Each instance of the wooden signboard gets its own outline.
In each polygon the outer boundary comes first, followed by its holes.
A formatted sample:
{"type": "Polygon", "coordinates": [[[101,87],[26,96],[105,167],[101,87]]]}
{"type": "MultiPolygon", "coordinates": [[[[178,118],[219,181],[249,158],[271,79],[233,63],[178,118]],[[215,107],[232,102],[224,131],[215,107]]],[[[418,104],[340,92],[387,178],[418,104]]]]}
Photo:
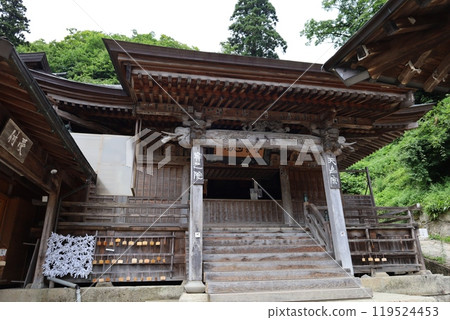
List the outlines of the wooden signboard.
{"type": "Polygon", "coordinates": [[[339,189],[340,187],[340,182],[338,168],[336,158],[326,157],[326,164],[325,162],[327,173],[328,173],[329,185],[331,189],[339,189]]]}
{"type": "Polygon", "coordinates": [[[33,144],[29,137],[15,124],[13,120],[9,119],[2,132],[0,136],[0,145],[5,149],[19,161],[22,163],[24,162],[33,144]]]}
{"type": "Polygon", "coordinates": [[[194,185],[200,185],[204,184],[204,170],[203,153],[200,148],[200,151],[194,151],[192,154],[192,180],[194,185]]]}

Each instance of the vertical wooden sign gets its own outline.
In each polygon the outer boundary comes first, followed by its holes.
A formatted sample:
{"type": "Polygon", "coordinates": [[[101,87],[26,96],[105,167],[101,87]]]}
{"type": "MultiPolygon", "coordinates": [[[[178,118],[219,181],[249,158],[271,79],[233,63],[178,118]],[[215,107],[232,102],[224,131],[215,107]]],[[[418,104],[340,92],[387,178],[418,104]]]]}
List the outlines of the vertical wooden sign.
{"type": "Polygon", "coordinates": [[[33,144],[33,143],[25,133],[17,126],[12,119],[9,119],[2,132],[0,135],[0,145],[16,158],[19,162],[23,163],[25,160],[33,144]]]}
{"type": "Polygon", "coordinates": [[[193,148],[192,155],[191,163],[192,167],[192,180],[194,185],[203,185],[204,183],[204,176],[203,159],[203,155],[202,148],[200,147],[195,147],[197,148],[193,148]]]}
{"type": "Polygon", "coordinates": [[[325,157],[325,162],[326,168],[328,175],[330,189],[339,189],[340,187],[340,182],[338,169],[337,162],[335,157],[325,157]]]}

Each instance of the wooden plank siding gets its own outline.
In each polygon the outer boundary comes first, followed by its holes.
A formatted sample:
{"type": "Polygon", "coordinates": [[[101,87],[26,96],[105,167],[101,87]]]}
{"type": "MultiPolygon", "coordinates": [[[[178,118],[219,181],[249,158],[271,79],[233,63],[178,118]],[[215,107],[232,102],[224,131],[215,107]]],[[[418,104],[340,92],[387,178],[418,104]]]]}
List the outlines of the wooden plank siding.
{"type": "MultiPolygon", "coordinates": [[[[399,273],[416,272],[425,268],[419,240],[416,232],[417,226],[412,217],[412,211],[419,209],[415,207],[373,207],[370,196],[358,195],[343,195],[343,201],[348,239],[355,274],[372,274],[376,272],[386,272],[399,273]]],[[[324,217],[328,206],[317,206],[318,209],[324,217]]]]}
{"type": "Polygon", "coordinates": [[[277,203],[272,200],[247,200],[225,199],[204,199],[204,223],[207,224],[264,224],[283,224],[283,211],[281,208],[281,203],[277,203]]]}
{"type": "Polygon", "coordinates": [[[303,204],[305,199],[305,194],[310,202],[320,206],[326,205],[325,193],[322,175],[320,168],[307,170],[307,169],[294,167],[289,169],[290,179],[291,195],[293,203],[294,219],[303,225],[305,222],[305,216],[303,204]]]}
{"type": "MultiPolygon", "coordinates": [[[[93,273],[89,276],[89,281],[96,282],[138,282],[161,281],[180,281],[185,279],[186,270],[185,257],[187,221],[188,204],[181,202],[183,169],[183,165],[167,165],[159,169],[155,166],[150,170],[136,171],[135,196],[131,197],[121,196],[107,196],[97,195],[94,186],[90,188],[86,202],[62,201],[58,224],[58,233],[75,235],[96,234],[96,240],[97,244],[94,258],[93,273]]],[[[83,282],[79,278],[72,281],[83,282]]]]}

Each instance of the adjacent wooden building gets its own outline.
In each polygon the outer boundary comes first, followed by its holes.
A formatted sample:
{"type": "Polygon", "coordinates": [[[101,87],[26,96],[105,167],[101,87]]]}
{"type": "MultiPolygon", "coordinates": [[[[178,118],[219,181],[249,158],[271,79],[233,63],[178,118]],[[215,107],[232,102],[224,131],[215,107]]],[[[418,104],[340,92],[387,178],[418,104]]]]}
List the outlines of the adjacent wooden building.
{"type": "MultiPolygon", "coordinates": [[[[23,56],[21,60],[7,41],[2,40],[1,118],[3,146],[1,150],[3,188],[0,192],[3,221],[14,218],[13,196],[21,198],[32,218],[17,223],[18,227],[32,231],[28,239],[17,237],[16,244],[46,239],[51,229],[63,234],[96,236],[93,272],[88,280],[70,279],[82,283],[107,282],[137,284],[184,281],[187,292],[208,292],[213,300],[256,299],[248,294],[257,292],[262,300],[266,291],[279,291],[279,299],[327,299],[327,291],[332,290],[341,298],[366,297],[370,295],[353,276],[381,271],[396,273],[416,272],[425,269],[411,212],[419,208],[377,208],[371,195],[346,195],[341,193],[339,172],[399,137],[407,130],[416,127],[416,122],[433,105],[415,105],[413,95],[415,85],[378,76],[376,81],[355,81],[345,83],[320,65],[165,48],[104,39],[120,82],[118,86],[93,85],[73,82],[50,74],[43,55],[23,56]],[[105,194],[95,183],[96,174],[72,139],[83,134],[106,137],[130,137],[133,172],[129,194],[105,194]],[[37,161],[25,166],[7,148],[13,129],[34,141],[28,158],[37,161]],[[44,194],[50,196],[47,205],[40,200],[44,194]],[[7,126],[10,118],[18,127],[7,126]]],[[[388,21],[402,19],[402,9],[409,15],[434,6],[437,1],[406,1],[407,6],[390,0],[388,6],[396,5],[394,12],[369,23],[360,38],[378,44],[395,33],[379,33],[388,21]]],[[[339,72],[342,68],[362,70],[350,57],[360,44],[354,38],[324,66],[327,70],[339,72]]],[[[41,244],[34,282],[35,287],[44,284],[39,267],[46,249],[41,244]]],[[[9,286],[15,281],[29,282],[23,273],[10,275],[5,270],[1,276],[9,286]]],[[[423,58],[424,64],[445,64],[446,57],[430,54],[431,62],[423,58]]],[[[18,265],[10,256],[11,249],[9,243],[1,242],[7,251],[6,267],[18,265]]],[[[440,1],[435,9],[426,9],[427,15],[435,14],[447,1],[440,1]]],[[[23,256],[22,270],[29,267],[33,259],[23,256]]],[[[449,91],[444,82],[427,88],[449,91]]],[[[7,221],[0,230],[11,230],[7,221]]],[[[118,184],[130,184],[123,178],[118,184]]]]}
{"type": "Polygon", "coordinates": [[[50,102],[22,60],[8,41],[0,39],[0,123],[1,127],[0,142],[1,167],[0,178],[0,285],[11,285],[32,280],[34,274],[37,283],[44,283],[40,265],[44,262],[48,235],[54,230],[59,200],[87,183],[95,181],[96,175],[65,127],[63,122],[56,114],[50,102]],[[35,275],[33,267],[29,268],[33,263],[37,265],[35,275]]]}

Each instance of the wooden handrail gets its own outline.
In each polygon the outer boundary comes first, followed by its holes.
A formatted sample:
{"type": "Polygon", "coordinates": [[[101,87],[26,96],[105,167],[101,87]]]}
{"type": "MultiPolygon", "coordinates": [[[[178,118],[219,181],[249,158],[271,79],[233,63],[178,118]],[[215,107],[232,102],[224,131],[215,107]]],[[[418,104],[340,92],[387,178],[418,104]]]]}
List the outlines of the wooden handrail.
{"type": "Polygon", "coordinates": [[[420,207],[416,205],[411,207],[345,207],[343,211],[349,211],[351,210],[359,212],[364,211],[370,211],[374,214],[366,213],[360,213],[354,216],[345,215],[345,220],[364,219],[364,222],[353,224],[353,226],[359,224],[363,225],[367,224],[366,219],[372,219],[375,221],[370,223],[371,224],[384,225],[395,224],[403,220],[405,223],[413,225],[414,224],[414,220],[411,212],[415,210],[420,210],[420,207]],[[379,214],[378,215],[378,211],[385,211],[379,214]],[[386,221],[379,221],[384,220],[386,221]]]}
{"type": "Polygon", "coordinates": [[[320,244],[325,246],[327,252],[332,252],[333,248],[332,240],[331,235],[331,230],[329,222],[325,221],[317,206],[313,205],[315,204],[305,202],[304,207],[305,216],[306,224],[309,229],[315,238],[320,244]]]}
{"type": "Polygon", "coordinates": [[[312,214],[319,220],[322,225],[325,225],[326,223],[326,222],[322,215],[318,209],[314,204],[310,203],[308,203],[307,206],[309,206],[312,210],[312,214]]]}

